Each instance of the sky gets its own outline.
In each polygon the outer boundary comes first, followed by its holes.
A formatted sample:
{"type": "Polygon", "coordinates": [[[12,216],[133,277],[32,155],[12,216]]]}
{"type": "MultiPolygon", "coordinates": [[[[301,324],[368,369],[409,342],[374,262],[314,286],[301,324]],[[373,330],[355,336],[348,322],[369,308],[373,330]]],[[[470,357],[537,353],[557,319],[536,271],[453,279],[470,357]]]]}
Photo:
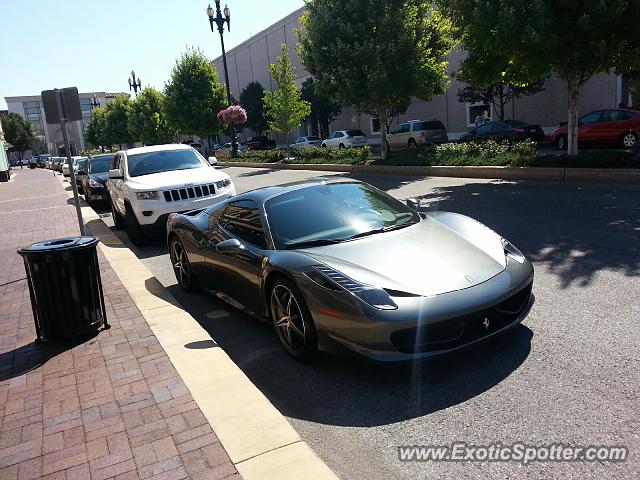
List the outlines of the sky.
{"type": "MultiPolygon", "coordinates": [[[[221,55],[219,35],[211,32],[206,11],[208,0],[56,0],[0,0],[0,109],[7,109],[4,96],[38,95],[42,90],[75,86],[82,92],[101,91],[113,92],[130,90],[127,82],[132,68],[141,79],[143,85],[162,89],[176,60],[187,47],[199,47],[211,60],[221,55]]],[[[302,6],[304,0],[226,0],[231,12],[231,31],[224,34],[225,46],[230,49],[302,6]]]]}

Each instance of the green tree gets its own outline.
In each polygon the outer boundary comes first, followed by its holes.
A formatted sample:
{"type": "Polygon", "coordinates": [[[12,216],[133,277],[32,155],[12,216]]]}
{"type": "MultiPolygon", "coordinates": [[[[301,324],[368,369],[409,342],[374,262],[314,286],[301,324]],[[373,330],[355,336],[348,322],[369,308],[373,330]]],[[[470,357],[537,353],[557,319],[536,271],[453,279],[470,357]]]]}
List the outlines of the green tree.
{"type": "Polygon", "coordinates": [[[449,83],[447,74],[448,64],[446,57],[452,46],[450,39],[450,22],[428,2],[421,0],[307,0],[305,12],[301,19],[302,27],[298,32],[300,41],[298,50],[305,67],[314,77],[322,93],[330,95],[344,105],[351,105],[359,111],[372,111],[380,120],[383,158],[387,153],[386,136],[388,117],[393,110],[408,103],[413,96],[427,101],[434,95],[444,94],[449,83]],[[334,17],[340,11],[339,21],[334,17]]]}
{"type": "Polygon", "coordinates": [[[183,133],[193,134],[206,138],[219,132],[222,126],[217,122],[216,114],[227,105],[225,90],[219,80],[216,70],[200,50],[188,49],[176,62],[169,81],[165,86],[165,110],[168,122],[174,130],[178,130],[183,133]]]}
{"type": "Polygon", "coordinates": [[[5,136],[5,140],[12,145],[11,152],[15,152],[19,160],[23,158],[25,152],[30,149],[35,145],[36,139],[33,129],[32,124],[27,120],[21,116],[15,113],[11,113],[0,118],[5,136]]]}
{"type": "Polygon", "coordinates": [[[311,106],[311,113],[309,120],[319,133],[321,137],[326,138],[329,134],[329,123],[341,113],[342,108],[341,104],[330,98],[320,93],[316,87],[316,83],[311,76],[302,83],[301,90],[301,97],[309,102],[311,106]]]}
{"type": "Polygon", "coordinates": [[[106,108],[97,108],[92,111],[91,119],[89,122],[85,130],[85,141],[89,146],[97,148],[100,147],[111,146],[106,143],[104,134],[106,121],[106,108]]]}
{"type": "Polygon", "coordinates": [[[240,103],[245,109],[247,113],[247,121],[245,126],[255,131],[258,135],[262,135],[266,130],[268,126],[265,110],[264,101],[264,88],[258,81],[252,81],[243,89],[240,95],[240,103]]]}
{"type": "Polygon", "coordinates": [[[114,100],[108,103],[105,108],[104,128],[102,132],[103,136],[102,140],[104,144],[110,146],[116,144],[121,145],[131,143],[136,140],[130,135],[128,127],[131,104],[128,95],[122,94],[117,96],[114,100]]]}
{"type": "Polygon", "coordinates": [[[287,134],[288,151],[290,147],[290,132],[299,125],[311,112],[311,107],[308,101],[301,99],[301,91],[295,82],[295,69],[291,62],[286,44],[281,44],[281,55],[277,58],[275,63],[270,65],[269,70],[271,75],[277,84],[277,88],[272,92],[265,92],[264,101],[268,116],[270,128],[274,131],[287,134]]]}
{"type": "Polygon", "coordinates": [[[577,124],[580,90],[583,84],[597,74],[614,70],[620,73],[639,70],[640,63],[640,0],[496,0],[479,2],[475,0],[440,0],[468,53],[462,65],[469,64],[481,66],[488,75],[496,76],[504,72],[517,81],[512,84],[536,82],[550,73],[565,82],[568,93],[568,154],[574,155],[578,153],[577,124]],[[505,69],[505,57],[509,61],[505,69]]]}
{"type": "Polygon", "coordinates": [[[166,121],[163,107],[164,99],[164,95],[153,88],[147,86],[131,103],[131,107],[129,116],[128,129],[133,139],[138,140],[147,145],[162,143],[171,139],[172,135],[166,121]]]}

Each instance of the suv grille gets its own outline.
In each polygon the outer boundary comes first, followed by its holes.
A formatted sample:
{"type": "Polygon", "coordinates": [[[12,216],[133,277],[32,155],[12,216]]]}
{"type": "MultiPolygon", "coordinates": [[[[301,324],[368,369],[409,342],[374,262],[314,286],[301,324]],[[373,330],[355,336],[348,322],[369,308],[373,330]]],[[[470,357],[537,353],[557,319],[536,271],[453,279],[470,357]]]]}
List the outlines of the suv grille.
{"type": "Polygon", "coordinates": [[[185,200],[215,195],[216,189],[215,184],[210,184],[206,185],[202,185],[191,187],[162,191],[166,202],[185,200]]]}

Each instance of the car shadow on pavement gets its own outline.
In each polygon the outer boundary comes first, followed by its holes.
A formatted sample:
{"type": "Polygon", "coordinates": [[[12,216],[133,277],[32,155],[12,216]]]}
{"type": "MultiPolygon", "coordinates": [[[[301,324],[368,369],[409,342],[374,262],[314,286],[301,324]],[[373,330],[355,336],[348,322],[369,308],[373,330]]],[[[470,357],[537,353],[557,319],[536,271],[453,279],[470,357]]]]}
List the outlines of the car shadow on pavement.
{"type": "Polygon", "coordinates": [[[241,177],[248,177],[271,174],[277,171],[277,170],[272,168],[266,167],[262,168],[257,168],[249,172],[242,173],[237,176],[241,177]]]}
{"type": "Polygon", "coordinates": [[[638,200],[639,188],[635,186],[580,184],[575,183],[511,182],[496,181],[489,183],[475,183],[437,188],[419,198],[423,211],[449,211],[467,215],[485,224],[515,244],[536,265],[542,264],[558,279],[562,289],[573,285],[584,287],[591,283],[598,272],[605,270],[619,271],[630,277],[640,276],[640,204],[638,200]]]}
{"type": "Polygon", "coordinates": [[[313,361],[306,363],[291,358],[282,348],[270,326],[233,308],[210,294],[186,294],[176,284],[167,289],[183,304],[215,341],[283,415],[297,419],[331,425],[352,426],[375,426],[393,423],[424,415],[459,404],[493,387],[514,372],[528,357],[533,332],[525,326],[520,325],[485,342],[443,357],[402,364],[381,364],[323,352],[313,361]]]}

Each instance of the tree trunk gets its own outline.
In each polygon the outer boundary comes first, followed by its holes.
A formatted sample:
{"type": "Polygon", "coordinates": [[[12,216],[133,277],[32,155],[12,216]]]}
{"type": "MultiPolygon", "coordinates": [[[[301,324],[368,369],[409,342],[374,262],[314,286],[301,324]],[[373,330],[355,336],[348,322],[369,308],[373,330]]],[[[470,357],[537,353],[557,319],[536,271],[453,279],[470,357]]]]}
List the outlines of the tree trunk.
{"type": "Polygon", "coordinates": [[[568,78],[568,114],[567,137],[567,154],[571,156],[578,154],[578,118],[579,96],[579,84],[578,80],[574,75],[568,78]]]}
{"type": "Polygon", "coordinates": [[[381,157],[383,160],[388,158],[389,154],[387,147],[386,135],[387,133],[387,113],[385,108],[378,108],[378,114],[380,126],[381,142],[381,157]]]}

